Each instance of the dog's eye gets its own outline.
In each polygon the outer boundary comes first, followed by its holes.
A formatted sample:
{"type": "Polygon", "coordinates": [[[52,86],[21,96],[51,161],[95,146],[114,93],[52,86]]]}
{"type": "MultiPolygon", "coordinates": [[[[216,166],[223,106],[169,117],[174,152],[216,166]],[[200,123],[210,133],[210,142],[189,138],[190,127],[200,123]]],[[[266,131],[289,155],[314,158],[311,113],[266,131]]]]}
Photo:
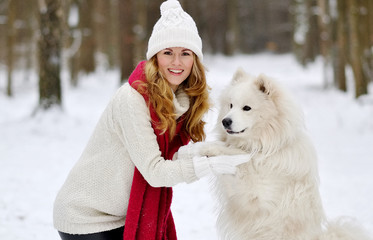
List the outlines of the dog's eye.
{"type": "Polygon", "coordinates": [[[233,105],[231,103],[230,106],[231,110],[233,107],[233,105]]]}
{"type": "Polygon", "coordinates": [[[250,111],[251,109],[251,107],[246,105],[246,106],[243,107],[243,110],[246,111],[250,111]]]}

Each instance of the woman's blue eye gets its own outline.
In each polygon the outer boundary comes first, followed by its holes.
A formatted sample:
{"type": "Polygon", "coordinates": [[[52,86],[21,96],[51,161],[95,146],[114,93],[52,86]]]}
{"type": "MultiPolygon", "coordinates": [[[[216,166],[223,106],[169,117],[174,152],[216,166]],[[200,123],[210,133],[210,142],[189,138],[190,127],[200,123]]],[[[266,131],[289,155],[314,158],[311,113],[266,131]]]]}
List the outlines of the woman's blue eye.
{"type": "Polygon", "coordinates": [[[190,56],[190,53],[186,52],[183,52],[183,56],[190,56]]]}
{"type": "Polygon", "coordinates": [[[167,55],[171,55],[173,53],[170,51],[165,51],[164,54],[167,55]]]}

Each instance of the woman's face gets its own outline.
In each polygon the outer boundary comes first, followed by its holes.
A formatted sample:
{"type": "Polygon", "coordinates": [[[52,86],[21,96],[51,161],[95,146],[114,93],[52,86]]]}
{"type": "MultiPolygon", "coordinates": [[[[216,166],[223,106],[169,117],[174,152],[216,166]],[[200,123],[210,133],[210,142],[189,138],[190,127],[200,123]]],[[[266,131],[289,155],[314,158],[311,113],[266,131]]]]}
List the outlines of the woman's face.
{"type": "Polygon", "coordinates": [[[191,50],[185,48],[179,47],[173,47],[164,49],[157,53],[157,58],[159,69],[168,82],[173,91],[175,92],[180,84],[190,75],[194,60],[193,53],[191,50]]]}

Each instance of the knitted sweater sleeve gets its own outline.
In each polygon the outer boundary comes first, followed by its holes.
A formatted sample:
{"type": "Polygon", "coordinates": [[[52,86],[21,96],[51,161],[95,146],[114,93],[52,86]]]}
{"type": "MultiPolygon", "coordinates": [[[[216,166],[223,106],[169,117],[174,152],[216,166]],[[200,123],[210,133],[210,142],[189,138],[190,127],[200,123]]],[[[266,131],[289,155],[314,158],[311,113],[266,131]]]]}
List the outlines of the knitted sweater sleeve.
{"type": "Polygon", "coordinates": [[[178,159],[175,161],[165,160],[161,155],[154,131],[151,125],[151,118],[143,96],[127,84],[122,87],[114,98],[113,107],[114,126],[121,141],[128,151],[131,160],[149,184],[154,187],[171,187],[178,183],[183,182],[189,183],[197,180],[194,170],[192,158],[178,159]]]}

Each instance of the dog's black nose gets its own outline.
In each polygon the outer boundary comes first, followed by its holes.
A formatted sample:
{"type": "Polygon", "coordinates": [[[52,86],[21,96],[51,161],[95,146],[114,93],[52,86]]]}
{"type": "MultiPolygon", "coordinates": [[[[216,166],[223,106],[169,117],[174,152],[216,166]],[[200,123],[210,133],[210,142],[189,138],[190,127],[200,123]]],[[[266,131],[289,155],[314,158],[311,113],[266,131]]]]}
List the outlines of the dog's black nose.
{"type": "Polygon", "coordinates": [[[232,124],[232,120],[229,118],[224,118],[222,121],[222,123],[225,128],[229,128],[232,124]]]}

